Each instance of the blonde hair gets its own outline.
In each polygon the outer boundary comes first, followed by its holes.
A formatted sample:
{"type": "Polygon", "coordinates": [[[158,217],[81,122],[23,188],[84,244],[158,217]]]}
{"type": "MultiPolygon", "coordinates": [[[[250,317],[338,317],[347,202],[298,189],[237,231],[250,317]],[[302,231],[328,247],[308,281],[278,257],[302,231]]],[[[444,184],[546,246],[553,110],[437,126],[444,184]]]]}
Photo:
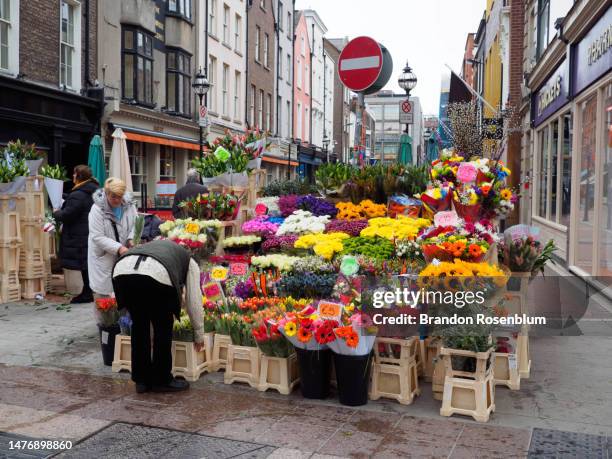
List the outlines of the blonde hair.
{"type": "Polygon", "coordinates": [[[104,186],[104,190],[107,194],[112,193],[118,196],[124,196],[126,189],[126,185],[124,181],[118,178],[110,177],[105,182],[104,186]]]}

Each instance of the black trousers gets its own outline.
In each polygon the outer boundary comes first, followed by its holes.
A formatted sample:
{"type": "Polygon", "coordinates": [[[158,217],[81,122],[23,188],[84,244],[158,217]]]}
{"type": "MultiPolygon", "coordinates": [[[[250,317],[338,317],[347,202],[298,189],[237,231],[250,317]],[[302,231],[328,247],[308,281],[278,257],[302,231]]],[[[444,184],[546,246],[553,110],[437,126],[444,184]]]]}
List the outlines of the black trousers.
{"type": "Polygon", "coordinates": [[[88,270],[86,269],[81,270],[81,271],[83,282],[83,286],[82,290],[81,295],[92,295],[93,293],[90,287],[89,282],[88,270]]]}
{"type": "Polygon", "coordinates": [[[123,275],[115,277],[113,284],[119,309],[127,308],[131,316],[132,321],[131,338],[132,360],[132,379],[136,384],[157,385],[164,385],[171,381],[172,377],[171,370],[172,365],[171,346],[174,317],[173,312],[177,305],[176,292],[174,288],[160,283],[148,276],[142,275],[123,275]],[[153,353],[151,353],[151,339],[150,335],[151,325],[153,329],[153,353]]]}

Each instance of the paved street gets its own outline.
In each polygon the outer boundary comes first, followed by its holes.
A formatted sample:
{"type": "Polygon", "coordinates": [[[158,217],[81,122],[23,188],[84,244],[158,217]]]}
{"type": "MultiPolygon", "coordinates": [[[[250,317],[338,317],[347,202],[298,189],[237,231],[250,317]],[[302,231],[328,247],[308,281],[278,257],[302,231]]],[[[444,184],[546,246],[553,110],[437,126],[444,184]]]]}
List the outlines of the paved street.
{"type": "Polygon", "coordinates": [[[13,434],[40,439],[66,439],[75,442],[72,452],[61,457],[116,457],[114,443],[121,442],[123,453],[136,457],[203,457],[308,457],[312,455],[366,457],[524,457],[530,452],[575,452],[580,457],[607,457],[612,428],[609,410],[612,387],[611,339],[585,336],[538,338],[532,340],[533,378],[521,382],[521,391],[512,391],[499,386],[496,391],[496,411],[489,424],[478,424],[465,417],[443,418],[439,416],[439,402],[432,400],[430,384],[423,383],[423,393],[410,407],[382,400],[355,409],[340,406],[335,399],[318,402],[304,400],[298,392],[288,397],[274,392],[262,393],[241,385],[224,386],[221,373],[203,376],[186,394],[136,394],[127,373],[115,374],[102,365],[91,305],[79,305],[68,308],[51,303],[36,305],[23,303],[3,306],[0,312],[0,432],[0,447],[5,449],[13,434]],[[175,443],[168,440],[169,431],[180,436],[183,447],[191,446],[189,451],[169,448],[175,443]],[[574,438],[558,431],[579,433],[574,438]],[[134,427],[131,423],[156,428],[134,427]]]}

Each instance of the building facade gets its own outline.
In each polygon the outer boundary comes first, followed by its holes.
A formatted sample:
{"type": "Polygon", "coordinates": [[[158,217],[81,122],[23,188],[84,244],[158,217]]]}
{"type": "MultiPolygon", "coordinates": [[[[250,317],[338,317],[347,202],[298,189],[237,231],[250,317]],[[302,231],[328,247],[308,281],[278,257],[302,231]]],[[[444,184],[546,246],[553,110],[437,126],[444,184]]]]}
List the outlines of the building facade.
{"type": "Polygon", "coordinates": [[[87,163],[88,146],[92,136],[100,133],[100,122],[103,103],[102,91],[98,86],[98,2],[85,0],[80,2],[57,0],[5,0],[0,3],[0,147],[10,141],[18,139],[36,144],[40,151],[45,152],[49,162],[61,164],[71,170],[75,165],[87,163]]]}
{"type": "MultiPolygon", "coordinates": [[[[374,157],[381,162],[390,163],[396,161],[399,148],[400,136],[404,133],[405,125],[400,123],[400,104],[406,100],[406,96],[384,90],[372,96],[365,96],[366,106],[371,110],[376,121],[376,140],[373,151],[374,157]]],[[[410,97],[413,107],[413,124],[409,125],[408,133],[412,140],[412,156],[413,164],[416,164],[423,151],[423,126],[422,122],[423,116],[420,102],[418,97],[410,97]]]]}
{"type": "MultiPolygon", "coordinates": [[[[333,149],[330,148],[334,155],[334,159],[344,162],[348,162],[351,145],[349,128],[351,123],[350,114],[351,92],[342,83],[335,67],[332,73],[334,93],[333,104],[333,122],[332,126],[333,132],[332,141],[333,149]]],[[[348,42],[348,38],[335,39],[325,40],[325,48],[326,52],[337,65],[340,54],[348,42]]]]}
{"type": "Polygon", "coordinates": [[[209,81],[212,85],[206,97],[209,121],[208,132],[208,141],[224,134],[227,129],[236,132],[244,131],[246,123],[245,114],[246,92],[246,25],[247,13],[245,0],[207,0],[206,8],[198,8],[197,34],[198,40],[202,45],[197,47],[198,59],[198,67],[205,69],[209,81]]]}
{"type": "Polygon", "coordinates": [[[465,82],[469,84],[473,89],[474,85],[474,63],[475,37],[475,33],[468,33],[467,35],[462,65],[461,76],[465,82]]]}
{"type": "Polygon", "coordinates": [[[101,13],[98,17],[99,47],[98,74],[104,89],[105,108],[102,123],[102,135],[105,142],[105,153],[110,156],[115,128],[121,128],[126,135],[133,185],[136,196],[146,197],[146,207],[169,207],[174,188],[185,184],[185,173],[192,158],[199,154],[199,130],[196,121],[196,98],[191,87],[197,56],[195,19],[199,14],[191,2],[158,2],[151,0],[125,0],[119,4],[110,0],[100,2],[101,13]]]}
{"type": "Polygon", "coordinates": [[[295,76],[293,89],[294,93],[294,117],[293,126],[294,138],[300,140],[303,144],[307,145],[311,143],[310,130],[310,108],[311,104],[310,89],[310,76],[311,58],[310,44],[308,28],[305,16],[301,11],[296,11],[295,24],[294,65],[294,74],[295,76]]]}
{"type": "Polygon", "coordinates": [[[542,240],[554,239],[559,248],[557,255],[569,270],[581,276],[608,276],[612,270],[612,136],[612,6],[605,0],[593,0],[588,2],[528,2],[525,11],[524,32],[525,56],[524,60],[525,86],[523,153],[524,179],[531,182],[531,207],[522,216],[524,221],[540,227],[542,240]]]}

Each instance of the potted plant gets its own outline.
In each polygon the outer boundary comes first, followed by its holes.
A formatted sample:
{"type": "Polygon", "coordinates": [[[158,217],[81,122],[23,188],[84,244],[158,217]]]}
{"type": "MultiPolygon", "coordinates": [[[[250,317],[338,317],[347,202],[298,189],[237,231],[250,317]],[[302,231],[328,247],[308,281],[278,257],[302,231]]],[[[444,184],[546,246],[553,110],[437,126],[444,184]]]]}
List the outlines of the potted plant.
{"type": "Polygon", "coordinates": [[[112,366],[114,355],[114,349],[116,337],[120,332],[118,308],[116,298],[98,298],[95,302],[95,309],[100,342],[104,365],[108,366],[112,366]]]}
{"type": "Polygon", "coordinates": [[[40,167],[43,161],[43,154],[37,150],[35,144],[28,144],[18,139],[15,141],[8,142],[8,143],[4,151],[5,155],[11,155],[13,158],[25,160],[30,176],[37,175],[40,167]]]}
{"type": "Polygon", "coordinates": [[[28,169],[24,159],[19,159],[5,155],[0,157],[0,194],[11,194],[16,192],[21,188],[25,182],[25,178],[28,174],[28,169]]]}

